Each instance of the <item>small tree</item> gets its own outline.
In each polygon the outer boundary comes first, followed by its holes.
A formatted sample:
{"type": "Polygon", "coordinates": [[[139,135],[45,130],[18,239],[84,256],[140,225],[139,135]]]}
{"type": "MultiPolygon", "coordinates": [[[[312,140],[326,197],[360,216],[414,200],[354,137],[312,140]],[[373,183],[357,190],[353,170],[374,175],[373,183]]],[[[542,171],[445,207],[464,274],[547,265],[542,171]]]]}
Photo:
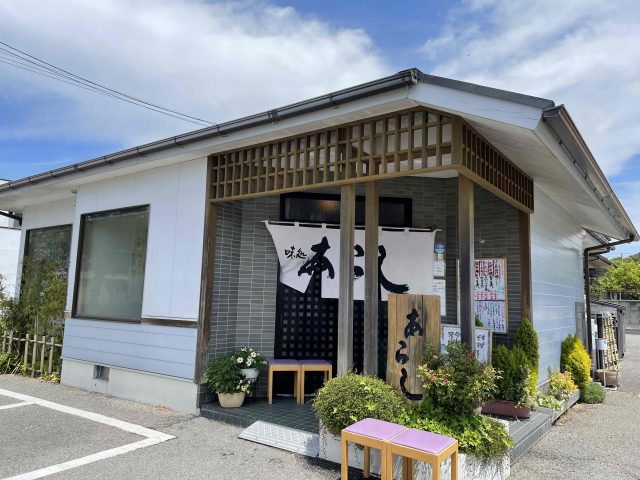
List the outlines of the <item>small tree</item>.
{"type": "Polygon", "coordinates": [[[530,372],[530,382],[529,387],[532,393],[536,393],[539,374],[539,345],[537,333],[534,328],[532,323],[526,315],[522,320],[515,334],[514,346],[520,348],[524,351],[529,362],[530,372]]]}
{"type": "Polygon", "coordinates": [[[596,291],[608,291],[622,293],[626,293],[635,297],[640,296],[640,262],[628,257],[627,259],[612,259],[613,265],[600,277],[597,283],[596,291]]]}

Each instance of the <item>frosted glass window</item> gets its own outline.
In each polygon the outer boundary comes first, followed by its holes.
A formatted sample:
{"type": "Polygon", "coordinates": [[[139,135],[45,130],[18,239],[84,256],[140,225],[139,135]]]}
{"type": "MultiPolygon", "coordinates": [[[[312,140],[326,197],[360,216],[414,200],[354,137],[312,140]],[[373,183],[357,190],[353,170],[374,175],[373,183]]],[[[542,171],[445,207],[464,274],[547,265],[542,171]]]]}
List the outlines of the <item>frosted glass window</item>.
{"type": "Polygon", "coordinates": [[[149,210],[147,206],[130,209],[83,215],[79,271],[77,283],[76,316],[102,319],[139,321],[141,316],[146,254],[149,210]]]}

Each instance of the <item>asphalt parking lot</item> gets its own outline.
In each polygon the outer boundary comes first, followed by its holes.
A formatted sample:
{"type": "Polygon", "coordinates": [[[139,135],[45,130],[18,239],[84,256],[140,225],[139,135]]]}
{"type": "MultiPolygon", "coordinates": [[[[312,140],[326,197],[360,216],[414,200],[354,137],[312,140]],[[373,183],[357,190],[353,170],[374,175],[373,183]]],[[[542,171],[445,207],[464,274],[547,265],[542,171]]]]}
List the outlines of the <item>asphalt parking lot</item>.
{"type": "Polygon", "coordinates": [[[337,480],[339,472],[335,466],[321,464],[302,456],[239,439],[240,428],[202,418],[174,412],[165,408],[137,403],[58,385],[47,384],[34,379],[8,375],[0,376],[0,477],[23,480],[40,478],[63,479],[237,479],[337,480]]]}

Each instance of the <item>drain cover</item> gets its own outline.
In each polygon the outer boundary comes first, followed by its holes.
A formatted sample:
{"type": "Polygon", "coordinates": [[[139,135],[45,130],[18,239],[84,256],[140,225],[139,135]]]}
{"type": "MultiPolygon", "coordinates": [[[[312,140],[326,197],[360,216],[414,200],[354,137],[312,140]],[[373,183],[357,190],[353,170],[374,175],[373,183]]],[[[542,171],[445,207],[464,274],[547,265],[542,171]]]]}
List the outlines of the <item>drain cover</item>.
{"type": "Polygon", "coordinates": [[[262,421],[256,421],[240,434],[239,438],[263,444],[277,448],[313,457],[317,457],[319,453],[319,435],[288,427],[262,421]]]}

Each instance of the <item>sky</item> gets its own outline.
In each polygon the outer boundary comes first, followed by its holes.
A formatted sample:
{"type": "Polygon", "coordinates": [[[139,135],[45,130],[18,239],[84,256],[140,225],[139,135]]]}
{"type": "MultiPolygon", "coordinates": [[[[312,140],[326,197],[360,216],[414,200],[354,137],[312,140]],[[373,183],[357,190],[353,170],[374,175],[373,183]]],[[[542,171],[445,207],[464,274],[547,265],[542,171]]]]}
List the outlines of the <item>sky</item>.
{"type": "MultiPolygon", "coordinates": [[[[229,2],[186,0],[119,0],[42,2],[38,0],[3,0],[0,4],[0,41],[89,79],[154,103],[217,123],[300,100],[414,67],[430,73],[542,97],[565,104],[636,226],[640,227],[640,114],[640,12],[635,0],[608,2],[597,0],[508,0],[408,1],[402,2],[325,0],[319,1],[253,0],[229,2]]],[[[15,179],[198,128],[199,127],[7,65],[0,54],[0,178],[15,179]]],[[[616,255],[640,252],[640,243],[617,248],[616,255]]]]}

